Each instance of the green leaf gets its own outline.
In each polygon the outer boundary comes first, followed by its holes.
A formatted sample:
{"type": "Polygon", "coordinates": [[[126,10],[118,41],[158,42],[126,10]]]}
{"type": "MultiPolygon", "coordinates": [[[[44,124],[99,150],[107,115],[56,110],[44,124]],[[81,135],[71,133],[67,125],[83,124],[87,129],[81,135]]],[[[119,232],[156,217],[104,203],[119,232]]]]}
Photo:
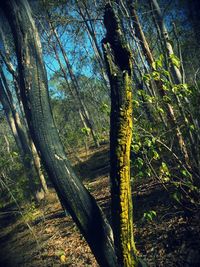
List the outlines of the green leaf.
{"type": "Polygon", "coordinates": [[[106,114],[109,114],[110,110],[109,106],[105,103],[103,103],[100,108],[101,111],[106,114]]]}
{"type": "Polygon", "coordinates": [[[160,78],[160,73],[157,71],[153,71],[152,74],[152,78],[153,76],[154,80],[159,80],[160,78]]]}
{"type": "Polygon", "coordinates": [[[140,171],[138,174],[138,178],[144,178],[144,172],[140,171]]]}
{"type": "Polygon", "coordinates": [[[182,168],[181,173],[186,177],[191,177],[191,175],[187,170],[183,169],[182,168]]]}
{"type": "Polygon", "coordinates": [[[137,108],[139,107],[139,101],[135,100],[133,100],[133,106],[137,108]]]}
{"type": "Polygon", "coordinates": [[[14,152],[11,152],[11,154],[13,157],[17,157],[19,155],[16,151],[12,151],[14,152]]]}
{"type": "Polygon", "coordinates": [[[138,157],[136,161],[137,166],[140,168],[142,167],[144,163],[142,158],[138,157]]]}
{"type": "Polygon", "coordinates": [[[160,113],[164,114],[164,110],[160,107],[157,108],[157,109],[160,113]]]}
{"type": "Polygon", "coordinates": [[[162,53],[156,61],[157,68],[162,68],[163,66],[164,55],[163,57],[162,53]]]}
{"type": "Polygon", "coordinates": [[[137,144],[133,145],[131,147],[134,153],[135,152],[137,154],[139,152],[140,146],[137,144]]]}
{"type": "Polygon", "coordinates": [[[143,77],[142,77],[144,82],[149,82],[151,78],[150,74],[144,74],[143,77]]]}
{"type": "Polygon", "coordinates": [[[150,139],[146,138],[145,139],[144,146],[151,147],[152,142],[151,141],[150,139]]]}
{"type": "Polygon", "coordinates": [[[165,177],[163,178],[164,182],[169,182],[170,180],[170,178],[169,177],[165,177]]]}
{"type": "Polygon", "coordinates": [[[164,162],[163,161],[160,167],[160,170],[161,174],[166,174],[164,175],[170,176],[169,170],[166,163],[164,162]]]}
{"type": "Polygon", "coordinates": [[[157,159],[161,158],[160,157],[157,151],[154,150],[153,153],[153,159],[157,160],[157,159]]]}
{"type": "Polygon", "coordinates": [[[151,103],[155,102],[155,97],[152,97],[148,95],[146,95],[146,98],[147,102],[151,103]]]}
{"type": "Polygon", "coordinates": [[[177,192],[174,192],[172,196],[174,200],[176,200],[179,204],[181,200],[181,196],[180,192],[176,191],[177,192]]]}
{"type": "Polygon", "coordinates": [[[178,68],[180,68],[180,61],[178,57],[174,54],[172,54],[170,55],[170,59],[172,63],[172,64],[178,68]]]}
{"type": "Polygon", "coordinates": [[[146,212],[144,212],[142,220],[153,221],[153,220],[157,215],[156,211],[152,210],[146,212]]]}
{"type": "Polygon", "coordinates": [[[163,71],[161,71],[164,76],[168,78],[169,76],[170,78],[170,74],[169,71],[168,71],[164,69],[161,70],[163,71]]]}
{"type": "Polygon", "coordinates": [[[163,95],[163,100],[164,102],[169,103],[170,101],[170,97],[166,95],[164,97],[163,95]]]}
{"type": "Polygon", "coordinates": [[[87,127],[83,127],[82,129],[81,127],[81,132],[86,135],[89,134],[91,130],[89,130],[91,129],[87,127]]]}
{"type": "Polygon", "coordinates": [[[195,129],[195,126],[192,124],[189,126],[192,131],[196,130],[195,129]]]}
{"type": "Polygon", "coordinates": [[[163,84],[163,90],[165,91],[169,91],[169,89],[167,85],[165,84],[163,84]]]}
{"type": "Polygon", "coordinates": [[[148,169],[146,171],[145,169],[145,174],[149,177],[151,177],[151,171],[152,170],[148,169]]]}
{"type": "Polygon", "coordinates": [[[137,90],[137,94],[140,96],[142,96],[146,93],[142,90],[137,90]]]}

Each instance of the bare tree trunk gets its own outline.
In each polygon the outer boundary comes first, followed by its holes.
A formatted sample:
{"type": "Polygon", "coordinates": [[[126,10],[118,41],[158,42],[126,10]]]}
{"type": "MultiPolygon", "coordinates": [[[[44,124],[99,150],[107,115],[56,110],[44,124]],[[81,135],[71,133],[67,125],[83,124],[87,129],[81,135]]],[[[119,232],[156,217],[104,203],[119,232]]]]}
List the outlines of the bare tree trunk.
{"type": "Polygon", "coordinates": [[[5,143],[6,143],[7,152],[10,157],[12,162],[14,161],[13,158],[12,154],[11,153],[10,147],[10,143],[6,135],[4,134],[5,143]]]}
{"type": "MultiPolygon", "coordinates": [[[[47,185],[43,173],[42,174],[40,159],[36,149],[30,135],[26,126],[22,124],[20,116],[15,107],[13,103],[13,99],[3,72],[1,68],[0,69],[0,74],[3,80],[3,83],[6,89],[6,93],[4,90],[5,101],[7,98],[9,108],[10,108],[12,116],[13,116],[13,123],[15,123],[17,139],[20,141],[16,141],[18,147],[22,153],[21,155],[22,155],[23,162],[25,166],[26,171],[29,175],[30,184],[35,182],[38,175],[38,177],[41,183],[43,189],[46,194],[48,193],[47,185]],[[27,161],[30,161],[30,164],[26,164],[27,161]],[[30,176],[30,173],[34,173],[32,174],[30,176]]],[[[18,83],[14,85],[18,87],[18,83]]],[[[21,112],[23,112],[23,109],[21,109],[21,112]]],[[[25,124],[27,122],[23,120],[25,124]]],[[[17,100],[20,101],[20,99],[17,100]]],[[[14,128],[12,131],[13,132],[14,128]]]]}
{"type": "Polygon", "coordinates": [[[40,180],[41,186],[45,194],[48,194],[49,193],[45,177],[42,171],[42,168],[40,158],[38,154],[37,150],[31,137],[30,136],[29,140],[31,148],[31,149],[33,156],[34,165],[37,172],[38,176],[40,180]]]}
{"type": "Polygon", "coordinates": [[[163,19],[162,13],[158,4],[157,0],[150,0],[152,4],[153,8],[153,10],[157,18],[158,23],[163,40],[168,56],[169,61],[171,62],[171,66],[174,79],[175,83],[178,84],[182,83],[182,75],[178,67],[173,64],[172,57],[174,54],[173,48],[171,44],[169,35],[163,19]]]}
{"type": "MultiPolygon", "coordinates": [[[[145,40],[143,32],[141,28],[140,24],[136,23],[138,22],[136,15],[136,19],[133,19],[130,23],[130,32],[133,37],[133,41],[134,40],[141,60],[143,64],[144,70],[147,74],[148,70],[145,60],[147,60],[147,64],[148,62],[147,57],[152,57],[152,55],[149,47],[147,42],[145,42],[145,40]],[[144,42],[140,42],[142,41],[144,37],[144,42]],[[137,36],[140,35],[141,39],[137,36]],[[142,52],[141,50],[142,47],[142,52]]],[[[133,10],[132,8],[133,2],[134,1],[130,0],[127,1],[128,7],[130,11],[128,11],[125,5],[122,0],[119,0],[118,3],[123,9],[125,12],[125,14],[128,18],[130,13],[133,18],[135,18],[136,13],[133,5],[133,10]]],[[[149,81],[149,83],[144,82],[145,86],[146,86],[147,90],[151,96],[156,97],[155,85],[156,84],[151,81],[149,81]]],[[[164,117],[162,113],[158,109],[158,113],[160,120],[167,129],[167,124],[164,117]]],[[[136,65],[142,80],[143,74],[135,59],[133,59],[135,65],[136,65]]],[[[149,67],[151,68],[151,66],[149,63],[149,67]]],[[[156,120],[156,118],[153,119],[156,120]]]]}
{"type": "Polygon", "coordinates": [[[95,132],[93,124],[94,124],[84,103],[81,97],[80,92],[80,87],[76,77],[75,76],[72,69],[66,53],[63,47],[59,37],[56,30],[53,26],[51,22],[49,21],[50,26],[53,33],[57,41],[62,53],[64,60],[70,76],[75,94],[76,97],[79,103],[81,111],[88,128],[90,129],[92,137],[97,148],[98,147],[100,146],[99,143],[97,136],[95,132]]]}
{"type": "Polygon", "coordinates": [[[26,172],[29,184],[29,188],[30,190],[29,194],[35,197],[36,191],[37,189],[35,184],[36,176],[36,172],[35,172],[33,164],[31,155],[28,147],[27,140],[26,140],[20,125],[19,124],[18,115],[17,117],[16,112],[10,102],[4,89],[3,83],[2,82],[0,78],[0,101],[4,109],[7,120],[12,132],[14,138],[18,148],[20,157],[23,165],[24,165],[25,171],[26,172]]]}
{"type": "MultiPolygon", "coordinates": [[[[161,33],[162,39],[163,42],[167,53],[169,62],[171,63],[172,75],[176,84],[180,84],[183,82],[183,78],[180,69],[173,63],[173,59],[174,53],[172,45],[166,26],[164,22],[163,16],[157,0],[149,0],[151,4],[153,9],[152,9],[158,23],[159,29],[161,33]]],[[[184,122],[188,124],[189,120],[197,127],[197,129],[199,129],[194,118],[193,118],[189,101],[187,97],[184,97],[184,103],[185,101],[184,105],[180,101],[179,96],[175,94],[175,99],[179,108],[181,114],[184,120],[184,122]],[[186,107],[190,110],[189,119],[188,118],[186,114],[184,106],[185,104],[186,107]]],[[[193,153],[192,157],[194,158],[194,161],[198,162],[198,149],[196,149],[193,135],[189,127],[187,127],[188,134],[191,145],[191,148],[193,153]]],[[[199,135],[198,130],[197,131],[197,136],[199,140],[199,135]]]]}
{"type": "MultiPolygon", "coordinates": [[[[133,1],[131,0],[129,2],[129,7],[130,13],[133,18],[136,31],[135,30],[136,35],[140,41],[141,46],[146,57],[148,64],[149,64],[151,68],[154,61],[154,58],[149,47],[148,43],[144,34],[138,18],[137,14],[135,10],[133,1]]],[[[166,109],[168,121],[170,125],[170,126],[176,130],[176,135],[178,142],[180,150],[183,154],[184,160],[187,165],[189,169],[191,169],[189,161],[189,156],[185,142],[182,134],[177,122],[176,116],[173,108],[171,104],[170,103],[166,103],[166,109]]],[[[162,99],[165,95],[166,97],[166,92],[163,88],[163,82],[159,80],[155,80],[155,83],[158,89],[158,92],[162,99]]]]}
{"type": "Polygon", "coordinates": [[[11,27],[15,42],[18,64],[21,95],[30,131],[37,149],[40,153],[48,174],[64,206],[69,212],[84,236],[96,258],[100,266],[109,267],[117,267],[116,256],[113,244],[112,230],[95,200],[80,181],[73,171],[67,158],[62,145],[56,128],[54,122],[49,102],[48,85],[46,72],[42,57],[41,45],[38,33],[33,20],[29,4],[26,0],[10,0],[1,2],[1,6],[6,16],[11,27]]]}
{"type": "Polygon", "coordinates": [[[98,61],[101,73],[106,86],[107,88],[109,83],[107,75],[105,72],[105,69],[103,60],[103,56],[97,40],[95,31],[92,20],[85,1],[82,1],[82,4],[81,2],[76,0],[76,4],[78,8],[78,11],[83,20],[87,30],[89,38],[90,41],[96,57],[98,61]],[[84,10],[86,14],[85,16],[83,10],[82,5],[84,8],[84,10]]]}
{"type": "MultiPolygon", "coordinates": [[[[76,101],[78,100],[76,95],[74,91],[70,86],[68,80],[66,72],[64,68],[64,66],[63,66],[57,51],[55,46],[53,43],[53,49],[58,63],[61,71],[62,71],[62,73],[68,88],[68,90],[73,99],[76,101]]],[[[78,113],[82,124],[84,128],[87,128],[87,124],[84,118],[84,114],[83,116],[82,111],[79,104],[77,104],[78,113]]]]}

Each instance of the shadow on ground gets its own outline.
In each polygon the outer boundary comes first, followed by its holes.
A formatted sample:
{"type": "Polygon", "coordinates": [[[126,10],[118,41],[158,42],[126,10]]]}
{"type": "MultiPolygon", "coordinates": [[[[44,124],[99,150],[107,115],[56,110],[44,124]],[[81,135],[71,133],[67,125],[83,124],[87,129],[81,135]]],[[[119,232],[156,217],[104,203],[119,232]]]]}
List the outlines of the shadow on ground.
{"type": "Polygon", "coordinates": [[[101,150],[95,153],[88,157],[84,162],[78,163],[74,166],[76,171],[83,181],[84,180],[92,180],[100,176],[104,176],[108,174],[109,172],[110,167],[109,158],[109,151],[107,147],[105,150],[101,150]]]}

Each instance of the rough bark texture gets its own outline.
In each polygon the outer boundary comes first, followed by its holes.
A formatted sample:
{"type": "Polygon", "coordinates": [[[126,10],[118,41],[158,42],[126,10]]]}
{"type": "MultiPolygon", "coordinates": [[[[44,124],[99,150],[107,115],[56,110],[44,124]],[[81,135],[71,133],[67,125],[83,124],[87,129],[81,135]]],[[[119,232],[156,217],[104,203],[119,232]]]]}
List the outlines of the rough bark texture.
{"type": "MultiPolygon", "coordinates": [[[[11,61],[11,54],[9,46],[6,39],[5,34],[6,29],[2,27],[4,26],[1,19],[0,31],[0,35],[3,47],[4,47],[4,53],[0,51],[0,55],[7,68],[8,72],[12,75],[15,90],[18,101],[19,107],[21,114],[21,116],[19,116],[18,112],[17,112],[13,110],[13,114],[16,114],[16,123],[19,122],[19,124],[18,128],[22,129],[24,133],[24,138],[25,136],[26,140],[22,140],[22,143],[26,143],[29,148],[30,154],[32,154],[30,158],[33,158],[35,168],[37,173],[43,189],[45,193],[48,193],[48,190],[45,178],[42,172],[40,158],[36,149],[34,149],[34,144],[32,139],[29,133],[26,120],[24,116],[24,111],[22,103],[20,96],[18,77],[17,73],[11,61]],[[19,126],[21,125],[22,127],[19,126]]],[[[6,79],[2,70],[1,69],[0,74],[4,82],[4,84],[7,83],[6,79]]],[[[12,94],[8,88],[5,89],[8,91],[10,103],[14,103],[12,102],[12,94]]],[[[13,108],[15,106],[12,104],[13,108]]]]}
{"type": "Polygon", "coordinates": [[[119,22],[110,5],[108,4],[105,11],[104,22],[107,32],[106,38],[103,41],[104,54],[107,66],[111,89],[111,116],[110,121],[111,125],[110,136],[110,148],[111,170],[110,176],[111,180],[112,208],[112,214],[114,237],[114,241],[120,266],[129,267],[138,266],[136,255],[136,251],[133,234],[133,222],[132,201],[130,177],[130,149],[132,134],[132,76],[131,55],[129,49],[125,43],[119,24],[119,22]]]}
{"type": "Polygon", "coordinates": [[[93,197],[89,193],[74,173],[68,161],[62,145],[57,131],[55,127],[49,103],[47,76],[42,57],[41,45],[36,27],[32,18],[30,8],[26,0],[7,0],[0,4],[9,22],[14,36],[16,51],[18,62],[21,95],[25,111],[31,134],[43,161],[48,174],[64,206],[69,212],[89,244],[100,266],[109,267],[116,267],[117,265],[113,242],[112,231],[110,227],[93,197]]]}

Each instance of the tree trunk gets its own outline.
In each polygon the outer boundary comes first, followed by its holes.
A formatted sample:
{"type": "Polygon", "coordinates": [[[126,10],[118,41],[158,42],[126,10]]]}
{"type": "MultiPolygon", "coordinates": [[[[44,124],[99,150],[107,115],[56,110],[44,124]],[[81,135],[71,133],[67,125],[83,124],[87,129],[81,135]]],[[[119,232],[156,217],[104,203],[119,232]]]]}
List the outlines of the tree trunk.
{"type": "Polygon", "coordinates": [[[152,2],[153,10],[157,18],[158,23],[163,40],[166,51],[168,56],[168,60],[171,62],[171,66],[172,72],[174,79],[175,83],[178,84],[182,83],[182,75],[178,67],[174,65],[172,60],[170,56],[174,55],[173,47],[172,47],[169,35],[163,19],[162,13],[158,4],[157,0],[150,0],[151,4],[152,2]]]}
{"type": "Polygon", "coordinates": [[[91,16],[86,3],[87,2],[83,1],[80,3],[81,2],[76,0],[76,4],[78,9],[78,11],[84,22],[88,35],[90,41],[100,68],[100,70],[105,86],[109,88],[109,83],[107,75],[105,72],[105,69],[103,60],[103,56],[99,45],[98,44],[98,43],[95,30],[93,24],[91,16]],[[84,14],[82,7],[83,6],[84,6],[84,10],[86,14],[84,14]]]}
{"type": "Polygon", "coordinates": [[[34,141],[43,161],[48,174],[64,206],[69,212],[87,241],[100,266],[105,267],[117,267],[116,256],[113,244],[112,230],[95,200],[80,181],[71,168],[65,153],[55,126],[49,102],[48,86],[47,81],[47,76],[42,57],[41,45],[38,33],[33,20],[28,2],[25,0],[8,0],[0,3],[11,27],[14,37],[17,56],[20,82],[21,95],[30,131],[34,141]]]}
{"type": "MultiPolygon", "coordinates": [[[[152,65],[154,61],[154,58],[152,54],[149,46],[141,26],[136,12],[134,6],[133,0],[129,0],[129,7],[130,13],[133,18],[134,21],[135,31],[137,37],[140,41],[141,46],[143,50],[143,52],[150,67],[152,68],[152,65]]],[[[168,121],[171,127],[176,129],[176,135],[178,142],[180,150],[181,151],[184,158],[184,160],[190,171],[191,168],[189,164],[189,157],[186,145],[182,134],[179,126],[178,125],[175,113],[173,108],[171,104],[170,103],[166,103],[166,109],[168,121]]],[[[158,92],[162,99],[167,95],[165,90],[163,89],[163,85],[162,81],[158,80],[155,80],[155,83],[158,90],[158,92]]]]}
{"type": "MultiPolygon", "coordinates": [[[[57,61],[59,65],[60,69],[62,72],[64,78],[67,85],[68,90],[73,99],[77,102],[77,99],[78,100],[76,95],[74,91],[70,86],[68,80],[67,74],[61,61],[57,51],[56,48],[56,47],[53,43],[53,48],[56,58],[57,61]]],[[[79,116],[83,127],[86,128],[87,128],[87,126],[86,122],[82,113],[82,111],[79,104],[77,103],[77,107],[79,116]]]]}
{"type": "Polygon", "coordinates": [[[42,168],[40,158],[38,154],[37,150],[31,137],[30,135],[29,141],[33,157],[34,165],[40,181],[41,185],[42,188],[45,194],[48,194],[49,192],[46,181],[45,177],[42,171],[42,168]]]}
{"type": "Polygon", "coordinates": [[[14,107],[12,94],[9,89],[7,82],[2,69],[0,69],[0,74],[5,85],[9,100],[10,105],[16,126],[16,128],[22,133],[18,135],[21,136],[21,143],[25,145],[27,153],[31,154],[27,157],[32,161],[35,168],[34,172],[38,175],[42,188],[47,195],[48,191],[48,190],[45,178],[42,172],[40,158],[34,144],[32,139],[29,133],[26,120],[24,116],[24,111],[22,103],[20,98],[20,94],[18,76],[12,63],[10,59],[10,50],[8,45],[7,44],[3,28],[0,28],[0,34],[5,51],[5,57],[3,53],[0,54],[5,64],[13,79],[15,91],[18,100],[19,108],[19,109],[21,113],[21,117],[19,114],[16,110],[16,108],[14,107]]]}
{"type": "Polygon", "coordinates": [[[20,124],[19,123],[19,118],[17,113],[14,109],[14,108],[10,102],[8,97],[4,89],[3,83],[2,82],[0,78],[0,101],[3,107],[6,117],[7,120],[12,132],[14,138],[17,145],[22,164],[24,165],[25,171],[26,172],[29,184],[29,191],[27,195],[27,199],[28,198],[32,195],[34,198],[37,191],[35,183],[36,177],[36,172],[35,172],[32,160],[32,156],[28,147],[27,141],[24,134],[20,124]]]}
{"type": "Polygon", "coordinates": [[[90,129],[92,137],[96,146],[96,147],[100,147],[99,142],[96,135],[93,124],[94,124],[84,103],[81,97],[80,92],[80,87],[76,77],[75,76],[71,67],[69,60],[63,47],[59,37],[56,30],[53,26],[51,22],[49,20],[49,22],[52,32],[54,35],[57,41],[62,53],[64,60],[70,76],[70,78],[72,82],[74,93],[74,94],[76,97],[80,106],[81,112],[83,115],[83,116],[88,128],[90,129]]]}
{"type": "Polygon", "coordinates": [[[108,4],[105,11],[104,22],[107,32],[106,38],[103,41],[104,54],[107,66],[111,89],[111,113],[110,122],[111,126],[110,133],[110,148],[111,170],[110,175],[112,187],[111,186],[112,204],[112,214],[114,237],[114,241],[118,258],[119,265],[125,267],[130,267],[139,266],[136,257],[136,249],[133,234],[133,223],[132,200],[130,176],[130,149],[132,134],[132,78],[131,53],[125,42],[119,25],[119,21],[110,5],[108,4]]]}

